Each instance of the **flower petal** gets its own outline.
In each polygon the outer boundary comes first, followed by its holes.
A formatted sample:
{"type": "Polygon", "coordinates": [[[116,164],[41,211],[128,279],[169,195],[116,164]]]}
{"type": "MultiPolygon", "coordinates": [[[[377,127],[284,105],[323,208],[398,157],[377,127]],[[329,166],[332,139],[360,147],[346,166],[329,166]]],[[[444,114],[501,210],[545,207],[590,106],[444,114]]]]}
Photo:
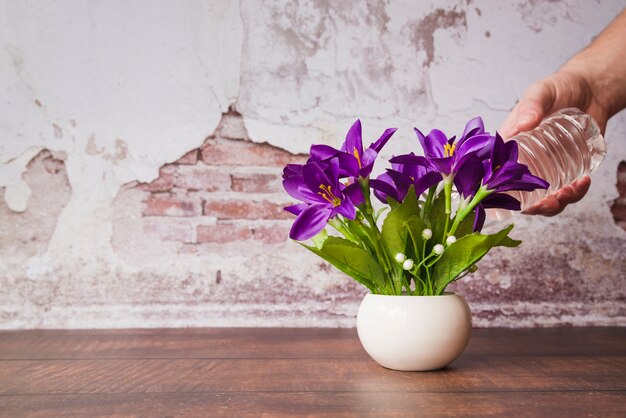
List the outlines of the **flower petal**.
{"type": "Polygon", "coordinates": [[[340,151],[328,145],[320,144],[315,145],[311,145],[309,155],[312,160],[317,162],[326,160],[331,158],[335,156],[340,151]]]}
{"type": "Polygon", "coordinates": [[[308,203],[300,203],[302,204],[298,204],[285,207],[284,210],[291,213],[295,215],[299,215],[303,210],[310,206],[308,203]]]}
{"type": "Polygon", "coordinates": [[[475,216],[473,226],[473,231],[476,232],[481,231],[484,225],[486,217],[486,213],[484,208],[482,204],[478,204],[475,210],[475,216]]]}
{"type": "Polygon", "coordinates": [[[499,186],[496,190],[500,192],[512,190],[527,191],[533,191],[537,189],[546,189],[549,187],[549,183],[542,179],[531,174],[528,172],[523,174],[519,180],[511,181],[499,186]]]}
{"type": "Polygon", "coordinates": [[[387,169],[387,174],[392,180],[394,185],[397,192],[398,201],[402,201],[406,195],[410,187],[414,181],[410,176],[404,173],[393,170],[387,169]]]}
{"type": "Polygon", "coordinates": [[[375,179],[370,179],[369,182],[370,186],[374,191],[374,195],[383,203],[387,203],[388,196],[397,201],[401,201],[402,200],[399,196],[398,192],[393,185],[393,181],[388,173],[383,173],[375,179]]]}
{"type": "Polygon", "coordinates": [[[440,158],[444,158],[444,146],[448,144],[448,140],[445,134],[441,131],[437,129],[433,129],[427,136],[425,141],[423,147],[424,152],[427,157],[440,158]]]}
{"type": "Polygon", "coordinates": [[[467,122],[466,124],[460,141],[463,141],[470,137],[474,135],[481,134],[485,132],[484,125],[483,121],[481,117],[476,117],[467,122]]]}
{"type": "Polygon", "coordinates": [[[373,148],[367,148],[364,152],[362,159],[362,167],[358,173],[360,177],[366,178],[370,175],[374,165],[374,163],[378,154],[373,148]]]}
{"type": "Polygon", "coordinates": [[[405,154],[393,157],[389,161],[393,164],[404,164],[421,165],[425,167],[429,167],[430,165],[429,161],[424,157],[415,155],[411,153],[412,154],[405,154]]]}
{"type": "Polygon", "coordinates": [[[332,212],[336,212],[340,214],[346,218],[351,220],[355,219],[356,215],[356,208],[349,199],[343,199],[340,206],[335,207],[332,212]]]}
{"type": "Polygon", "coordinates": [[[432,171],[427,173],[415,181],[414,184],[415,191],[417,196],[419,196],[428,189],[438,183],[443,179],[440,173],[435,171],[432,171]]]}
{"type": "Polygon", "coordinates": [[[455,153],[458,160],[469,154],[475,154],[481,158],[485,158],[489,156],[494,139],[495,138],[488,134],[482,134],[473,136],[458,144],[455,153]]]}
{"type": "Polygon", "coordinates": [[[355,182],[343,188],[343,194],[348,197],[353,204],[357,206],[362,204],[365,200],[364,196],[359,183],[355,182]]]}
{"type": "Polygon", "coordinates": [[[302,241],[311,238],[321,231],[326,225],[328,220],[332,213],[332,210],[326,206],[322,205],[311,205],[300,213],[294,222],[290,231],[290,238],[295,240],[302,241]]]}
{"type": "Polygon", "coordinates": [[[505,145],[503,140],[497,132],[495,137],[491,151],[490,161],[491,163],[491,172],[496,171],[499,167],[504,165],[509,160],[508,155],[507,148],[505,145]]]}
{"type": "Polygon", "coordinates": [[[370,145],[369,148],[372,149],[378,153],[381,151],[384,146],[395,132],[397,131],[397,128],[387,128],[383,133],[380,138],[370,145]]]}
{"type": "Polygon", "coordinates": [[[506,151],[509,160],[514,161],[518,161],[518,145],[517,141],[513,140],[510,140],[505,143],[506,151]]]}
{"type": "Polygon", "coordinates": [[[509,195],[502,193],[494,193],[484,198],[481,202],[481,205],[485,208],[499,208],[517,211],[520,210],[520,202],[515,198],[509,195]]]}
{"type": "Polygon", "coordinates": [[[317,193],[320,189],[320,185],[328,186],[332,186],[333,182],[329,179],[327,175],[317,162],[310,162],[305,164],[303,168],[303,177],[304,182],[309,189],[313,192],[317,193]]]}
{"type": "Polygon", "coordinates": [[[345,140],[340,150],[348,154],[353,155],[359,159],[361,159],[363,154],[362,135],[362,130],[361,123],[359,119],[357,119],[348,132],[345,140]]]}
{"type": "Polygon", "coordinates": [[[454,160],[454,157],[446,157],[444,158],[431,158],[430,161],[434,168],[446,175],[452,174],[452,168],[454,160]]]}
{"type": "Polygon", "coordinates": [[[478,157],[473,154],[469,154],[457,172],[454,178],[454,183],[458,192],[464,197],[473,196],[480,186],[484,174],[482,161],[478,157]]]}
{"type": "Polygon", "coordinates": [[[492,174],[487,183],[487,188],[491,190],[496,190],[507,183],[517,181],[522,178],[523,174],[528,171],[527,166],[511,161],[507,161],[492,174]]]}
{"type": "Polygon", "coordinates": [[[302,176],[294,176],[283,180],[282,184],[285,190],[288,194],[294,198],[305,202],[314,203],[318,203],[322,200],[319,195],[311,191],[309,187],[305,184],[302,176]]]}
{"type": "Polygon", "coordinates": [[[344,152],[339,152],[332,158],[336,158],[338,161],[338,171],[339,177],[343,178],[348,177],[358,177],[359,173],[359,166],[358,161],[355,157],[344,152]]]}
{"type": "Polygon", "coordinates": [[[283,172],[283,179],[290,178],[288,177],[301,176],[302,174],[302,169],[303,165],[299,164],[288,164],[284,167],[283,172]]]}

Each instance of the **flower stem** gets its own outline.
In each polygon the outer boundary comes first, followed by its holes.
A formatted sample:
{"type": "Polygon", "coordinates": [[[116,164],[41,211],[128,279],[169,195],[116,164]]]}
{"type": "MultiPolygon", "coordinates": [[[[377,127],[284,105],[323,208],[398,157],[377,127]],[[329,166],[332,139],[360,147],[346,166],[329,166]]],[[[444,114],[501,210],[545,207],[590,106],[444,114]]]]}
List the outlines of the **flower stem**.
{"type": "Polygon", "coordinates": [[[449,232],[450,235],[454,235],[459,225],[468,214],[472,212],[477,205],[486,197],[492,193],[492,191],[488,190],[483,186],[481,186],[467,206],[460,210],[457,213],[452,226],[449,232]]]}
{"type": "Polygon", "coordinates": [[[445,208],[445,215],[446,215],[444,231],[442,238],[442,244],[445,243],[446,239],[448,235],[448,228],[450,219],[451,211],[451,194],[453,182],[452,178],[448,177],[444,178],[445,208]]]}

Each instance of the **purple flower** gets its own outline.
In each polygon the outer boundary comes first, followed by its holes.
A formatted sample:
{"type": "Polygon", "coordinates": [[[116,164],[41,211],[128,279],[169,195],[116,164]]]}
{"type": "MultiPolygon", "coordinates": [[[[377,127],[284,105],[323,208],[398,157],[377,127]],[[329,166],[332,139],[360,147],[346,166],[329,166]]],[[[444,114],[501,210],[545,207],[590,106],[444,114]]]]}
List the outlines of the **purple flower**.
{"type": "Polygon", "coordinates": [[[477,206],[476,208],[473,227],[474,232],[482,230],[486,217],[486,213],[485,209],[496,208],[518,211],[520,208],[520,202],[512,196],[502,193],[493,193],[484,198],[477,206]]]}
{"type": "Polygon", "coordinates": [[[489,190],[496,192],[500,192],[512,190],[531,191],[538,189],[548,189],[549,183],[542,179],[531,174],[527,166],[518,162],[518,145],[516,141],[512,140],[505,143],[498,133],[496,137],[491,152],[491,156],[488,163],[485,177],[482,184],[489,190]]]}
{"type": "Polygon", "coordinates": [[[410,187],[414,186],[415,194],[419,195],[442,180],[442,175],[437,171],[433,170],[426,158],[411,153],[394,157],[389,161],[392,163],[392,168],[374,180],[370,180],[370,186],[374,189],[374,193],[383,203],[387,203],[387,197],[391,197],[399,202],[403,201],[410,187]]]}
{"type": "Polygon", "coordinates": [[[349,219],[355,219],[356,213],[355,203],[360,204],[359,199],[363,198],[357,183],[347,187],[343,186],[339,181],[339,158],[331,158],[325,168],[315,161],[311,161],[302,166],[292,165],[284,173],[283,187],[291,196],[304,202],[300,204],[293,205],[285,208],[288,212],[298,215],[290,231],[290,238],[297,240],[305,240],[311,238],[322,230],[330,219],[340,214],[349,219]],[[358,202],[353,202],[353,198],[358,202]]]}
{"type": "Polygon", "coordinates": [[[441,172],[445,176],[454,176],[464,163],[472,154],[482,159],[487,157],[493,141],[493,137],[484,131],[484,127],[482,119],[478,117],[469,121],[466,125],[463,134],[457,142],[455,137],[447,138],[445,134],[440,130],[434,129],[425,137],[421,131],[416,128],[414,130],[423,149],[425,157],[434,169],[441,172]]]}
{"type": "Polygon", "coordinates": [[[332,158],[338,158],[339,164],[339,174],[341,177],[366,178],[370,175],[376,158],[378,154],[397,129],[393,128],[386,129],[378,140],[371,144],[367,149],[363,150],[362,137],[362,129],[360,120],[358,118],[348,132],[344,142],[339,150],[327,145],[312,145],[310,151],[310,157],[312,161],[324,162],[332,158]]]}
{"type": "Polygon", "coordinates": [[[466,199],[474,196],[481,185],[481,182],[484,176],[484,162],[475,154],[469,154],[463,163],[459,168],[454,178],[454,184],[461,197],[466,199]]]}
{"type": "Polygon", "coordinates": [[[513,197],[502,192],[511,191],[532,191],[538,189],[548,189],[549,183],[544,180],[531,174],[527,166],[518,162],[518,145],[516,141],[512,140],[506,142],[506,144],[497,132],[489,160],[483,163],[484,175],[482,182],[483,187],[491,193],[477,205],[474,224],[474,230],[480,230],[484,224],[485,216],[485,209],[492,208],[499,208],[511,210],[520,210],[520,202],[513,197]]]}

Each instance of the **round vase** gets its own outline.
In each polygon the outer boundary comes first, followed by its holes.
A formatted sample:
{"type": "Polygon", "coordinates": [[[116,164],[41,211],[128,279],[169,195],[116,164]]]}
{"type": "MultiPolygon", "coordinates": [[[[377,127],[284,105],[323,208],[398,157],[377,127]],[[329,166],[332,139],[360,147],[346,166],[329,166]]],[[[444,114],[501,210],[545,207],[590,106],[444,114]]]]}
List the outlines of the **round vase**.
{"type": "Polygon", "coordinates": [[[448,365],[462,353],[468,343],[471,331],[471,313],[465,300],[460,296],[453,293],[446,293],[439,296],[413,296],[407,295],[397,296],[389,295],[367,294],[360,305],[357,316],[357,329],[360,340],[367,353],[382,366],[391,369],[405,371],[423,371],[440,369],[448,365]]]}

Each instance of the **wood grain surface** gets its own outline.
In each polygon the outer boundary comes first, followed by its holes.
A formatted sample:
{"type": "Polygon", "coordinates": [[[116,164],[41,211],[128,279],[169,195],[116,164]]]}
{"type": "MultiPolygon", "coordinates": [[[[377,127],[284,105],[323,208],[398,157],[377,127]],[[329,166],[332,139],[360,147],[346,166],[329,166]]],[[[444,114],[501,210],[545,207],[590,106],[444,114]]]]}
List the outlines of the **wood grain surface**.
{"type": "Polygon", "coordinates": [[[364,353],[354,329],[214,328],[205,329],[104,330],[92,331],[0,331],[0,416],[12,417],[27,416],[76,417],[111,416],[326,416],[330,417],[353,416],[449,416],[626,417],[626,328],[475,329],[468,348],[450,367],[436,372],[398,372],[381,368],[364,353]]]}

